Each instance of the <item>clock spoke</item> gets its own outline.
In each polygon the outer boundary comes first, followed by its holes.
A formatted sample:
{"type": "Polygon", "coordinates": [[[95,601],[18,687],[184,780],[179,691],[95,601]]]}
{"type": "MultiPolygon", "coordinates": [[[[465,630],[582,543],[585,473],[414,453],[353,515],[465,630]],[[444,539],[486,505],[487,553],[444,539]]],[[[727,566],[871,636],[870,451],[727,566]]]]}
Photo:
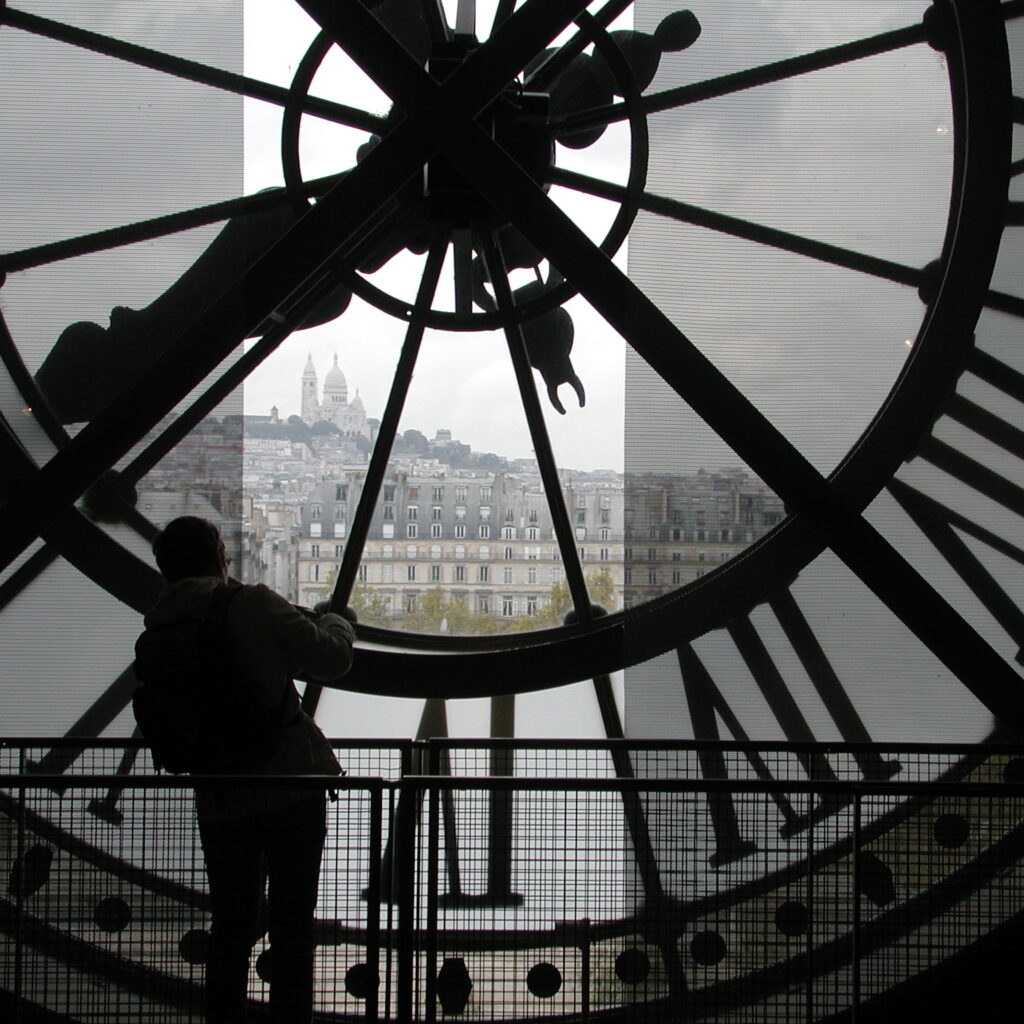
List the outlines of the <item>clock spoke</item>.
{"type": "Polygon", "coordinates": [[[332,610],[340,610],[347,605],[356,580],[364,546],[369,533],[374,509],[379,497],[417,361],[424,332],[423,315],[429,308],[437,289],[448,240],[440,230],[435,239],[422,274],[413,314],[396,367],[390,391],[343,554],[331,602],[332,610]]]}
{"type": "MultiPolygon", "coordinates": [[[[545,51],[543,62],[526,70],[526,85],[531,89],[546,90],[593,41],[593,34],[588,31],[577,31],[572,37],[555,50],[545,51]]],[[[584,24],[608,26],[621,14],[633,4],[634,0],[609,0],[602,8],[592,15],[580,17],[584,24]]]]}
{"type": "MultiPolygon", "coordinates": [[[[19,271],[135,243],[162,238],[170,234],[216,223],[238,215],[262,213],[286,207],[289,201],[286,188],[275,188],[256,193],[111,228],[105,229],[58,241],[0,254],[0,274],[19,271]]],[[[330,175],[302,184],[306,194],[313,197],[323,194],[340,180],[341,175],[330,175]]]]}
{"type": "MultiPolygon", "coordinates": [[[[537,394],[522,329],[518,323],[509,322],[505,333],[534,452],[538,465],[575,613],[579,621],[589,622],[594,615],[572,527],[565,504],[560,477],[537,394]]],[[[506,312],[513,308],[514,303],[505,265],[498,241],[493,237],[483,243],[483,254],[489,277],[494,287],[499,311],[506,312]]]]}
{"type": "Polygon", "coordinates": [[[305,112],[328,121],[378,134],[383,131],[385,119],[361,109],[309,96],[297,100],[288,88],[276,85],[95,32],[82,29],[23,11],[5,6],[0,9],[0,23],[32,33],[200,84],[284,107],[299,101],[305,112]]]}
{"type": "MultiPolygon", "coordinates": [[[[831,47],[683,86],[646,95],[639,100],[642,111],[649,114],[728,95],[886,53],[926,41],[928,32],[922,24],[904,27],[852,42],[831,47]]],[[[570,116],[552,126],[557,135],[567,135],[624,120],[629,116],[629,104],[614,103],[603,107],[570,116]]]]}
{"type": "MultiPolygon", "coordinates": [[[[430,307],[440,276],[447,245],[447,236],[439,228],[421,278],[414,311],[399,358],[388,399],[364,481],[330,601],[330,609],[340,612],[348,605],[357,576],[361,558],[383,482],[417,360],[424,332],[423,316],[430,307]]],[[[310,682],[303,693],[302,705],[307,714],[315,715],[323,688],[310,682]]]]}
{"type": "MultiPolygon", "coordinates": [[[[639,208],[682,223],[690,224],[833,265],[842,267],[919,289],[926,278],[923,270],[782,230],[752,221],[719,213],[705,208],[645,191],[634,200],[639,208]]],[[[547,179],[553,184],[561,185],[589,195],[620,202],[631,198],[628,187],[561,168],[552,167],[547,179]]]]}

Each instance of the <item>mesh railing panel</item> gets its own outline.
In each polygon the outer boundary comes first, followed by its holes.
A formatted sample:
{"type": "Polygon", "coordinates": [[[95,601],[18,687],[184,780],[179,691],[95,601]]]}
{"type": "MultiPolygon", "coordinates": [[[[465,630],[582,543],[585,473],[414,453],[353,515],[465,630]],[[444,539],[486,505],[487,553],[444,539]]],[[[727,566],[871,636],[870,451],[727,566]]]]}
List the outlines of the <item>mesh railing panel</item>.
{"type": "MultiPolygon", "coordinates": [[[[349,777],[302,784],[339,790],[330,802],[317,912],[316,997],[318,1019],[522,1021],[556,1019],[814,1021],[844,1011],[962,950],[1022,910],[1024,803],[1020,751],[1009,748],[782,749],[778,746],[485,743],[380,744],[337,741],[349,777]],[[890,780],[867,781],[864,764],[900,764],[890,780]],[[440,775],[402,775],[427,765],[440,775]]],[[[0,873],[0,990],[73,1021],[199,1021],[208,927],[205,871],[194,819],[192,779],[151,775],[145,752],[133,760],[133,744],[30,742],[0,746],[0,873]]],[[[267,1005],[265,937],[252,956],[249,993],[256,1020],[267,1005]]],[[[296,781],[267,779],[268,788],[296,781]]]]}

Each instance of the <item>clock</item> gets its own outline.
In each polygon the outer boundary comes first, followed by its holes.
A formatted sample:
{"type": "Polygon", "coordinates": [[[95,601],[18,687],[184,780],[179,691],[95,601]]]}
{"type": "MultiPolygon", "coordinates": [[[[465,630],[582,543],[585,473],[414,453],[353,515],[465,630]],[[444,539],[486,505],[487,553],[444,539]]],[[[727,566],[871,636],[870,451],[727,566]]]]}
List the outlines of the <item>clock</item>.
{"type": "MultiPolygon", "coordinates": [[[[508,384],[538,462],[574,609],[561,627],[485,637],[427,636],[360,626],[361,654],[346,689],[425,702],[421,733],[444,729],[444,700],[490,700],[494,734],[509,735],[531,694],[591,685],[604,736],[866,741],[903,738],[898,712],[921,728],[914,738],[982,739],[991,729],[1024,730],[1018,654],[1023,634],[1014,567],[1021,562],[1019,316],[1019,168],[1011,150],[1018,109],[1006,54],[1018,41],[1020,3],[834,5],[803,22],[783,3],[761,33],[713,5],[637,5],[632,33],[614,26],[629,4],[497,3],[490,31],[473,3],[338,5],[302,0],[314,23],[285,81],[248,78],[214,50],[239,28],[231,11],[171,46],[181,14],[172,3],[135,21],[89,7],[3,6],[0,42],[21,88],[11,114],[27,160],[7,199],[21,209],[2,258],[5,444],[11,471],[0,523],[0,602],[6,661],[22,670],[16,705],[28,730],[91,737],[125,728],[131,642],[160,582],[147,553],[159,511],[140,506],[135,486],[254,370],[296,332],[355,320],[370,308],[402,328],[393,377],[332,601],[345,605],[420,354],[441,333],[468,347],[496,336],[505,348],[508,384]],[[592,604],[561,490],[549,407],[592,415],[585,336],[573,317],[624,345],[627,499],[686,465],[684,448],[743,465],[784,501],[788,515],[771,533],[705,577],[608,615],[592,604]],[[240,96],[280,107],[281,185],[247,195],[232,157],[240,96]],[[380,113],[329,92],[339,49],[388,97],[380,113]],[[322,174],[301,141],[314,120],[342,133],[322,174]],[[172,160],[162,127],[196,110],[225,134],[175,129],[172,160]],[[55,653],[68,667],[60,728],[49,696],[55,653]],[[611,680],[627,669],[626,721],[611,680]],[[611,140],[615,167],[585,160],[611,140]],[[944,731],[951,706],[968,734],[944,731]],[[64,624],[57,638],[36,628],[40,619],[64,624]],[[142,83],[162,83],[151,108],[142,83]]],[[[726,800],[710,818],[715,866],[732,865],[735,892],[751,899],[750,841],[726,800]]],[[[867,780],[891,778],[898,765],[868,750],[856,765],[867,780]]],[[[71,771],[82,751],[71,744],[41,755],[38,768],[71,771]]],[[[671,525],[646,512],[633,525],[659,550],[671,525]]],[[[805,822],[780,811],[798,864],[805,822]]],[[[716,940],[704,937],[696,962],[715,967],[716,940]]],[[[801,766],[812,779],[835,769],[809,754],[801,766]]],[[[724,771],[710,752],[698,766],[710,778],[724,771]]],[[[307,709],[333,700],[307,688],[307,709]]],[[[634,763],[618,753],[615,772],[629,776],[634,763]]]]}

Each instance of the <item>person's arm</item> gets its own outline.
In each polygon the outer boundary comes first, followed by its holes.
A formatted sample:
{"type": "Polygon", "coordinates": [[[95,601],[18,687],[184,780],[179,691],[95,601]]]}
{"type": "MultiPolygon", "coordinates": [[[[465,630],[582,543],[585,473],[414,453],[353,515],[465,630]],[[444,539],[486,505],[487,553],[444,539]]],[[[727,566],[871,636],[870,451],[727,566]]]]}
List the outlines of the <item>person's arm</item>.
{"type": "Polygon", "coordinates": [[[328,612],[313,620],[268,589],[266,595],[272,620],[275,637],[280,648],[288,659],[293,675],[318,680],[334,680],[344,675],[351,667],[354,632],[351,624],[340,615],[328,612]]]}

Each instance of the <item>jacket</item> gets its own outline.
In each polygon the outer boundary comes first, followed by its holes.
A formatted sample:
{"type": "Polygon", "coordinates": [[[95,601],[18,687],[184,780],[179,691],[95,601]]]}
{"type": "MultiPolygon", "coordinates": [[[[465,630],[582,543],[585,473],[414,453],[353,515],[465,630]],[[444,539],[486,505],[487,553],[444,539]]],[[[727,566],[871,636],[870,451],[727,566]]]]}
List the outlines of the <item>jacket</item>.
{"type": "MultiPolygon", "coordinates": [[[[265,586],[242,586],[226,608],[225,635],[229,656],[241,674],[254,688],[254,700],[268,709],[280,708],[284,690],[298,676],[323,682],[339,679],[351,666],[354,635],[350,622],[335,613],[324,613],[315,622],[265,586]]],[[[297,722],[285,729],[275,750],[238,768],[241,775],[343,774],[326,737],[309,716],[302,712],[297,722]]],[[[225,820],[278,809],[315,796],[310,790],[235,786],[198,787],[195,801],[200,820],[225,820]]],[[[185,578],[169,585],[143,620],[147,628],[187,618],[201,617],[220,578],[210,576],[185,578]]]]}

